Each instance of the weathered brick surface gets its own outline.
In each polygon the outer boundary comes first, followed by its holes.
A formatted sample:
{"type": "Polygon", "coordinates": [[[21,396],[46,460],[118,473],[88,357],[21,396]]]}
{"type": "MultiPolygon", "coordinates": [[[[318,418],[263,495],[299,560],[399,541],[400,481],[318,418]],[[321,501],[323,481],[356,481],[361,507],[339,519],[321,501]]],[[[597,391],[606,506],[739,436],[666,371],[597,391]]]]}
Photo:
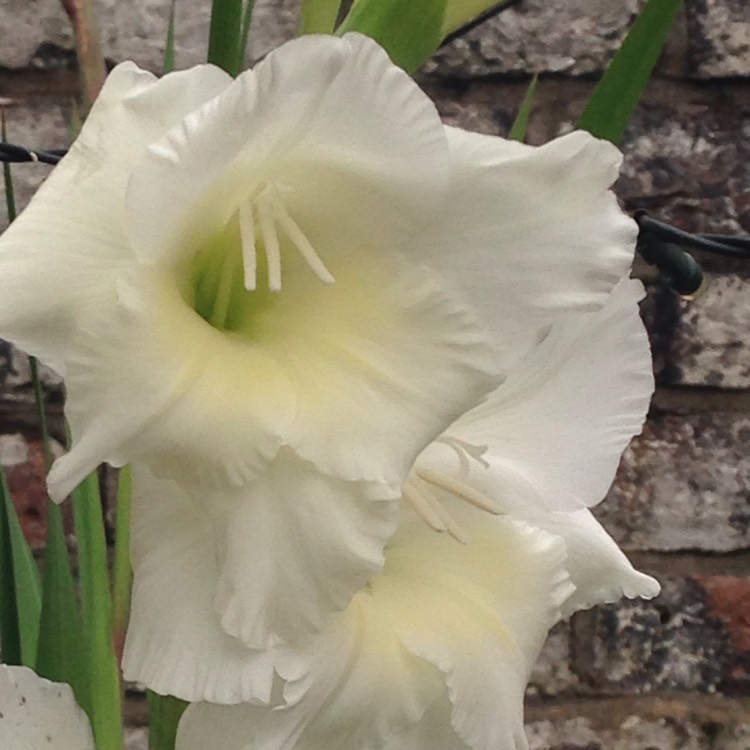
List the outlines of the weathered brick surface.
{"type": "MultiPolygon", "coordinates": [[[[69,144],[69,127],[70,105],[60,98],[38,97],[31,99],[17,97],[9,98],[7,92],[0,91],[0,96],[5,92],[5,109],[8,140],[12,142],[27,145],[33,148],[47,149],[66,148],[69,144]]],[[[21,210],[50,172],[50,166],[39,163],[13,165],[11,169],[17,211],[21,210]]],[[[3,185],[2,192],[2,209],[0,209],[0,231],[7,226],[7,214],[5,208],[5,189],[3,185]]]]}
{"type": "Polygon", "coordinates": [[[750,76],[750,8],[745,0],[688,0],[686,4],[688,24],[690,35],[690,70],[699,77],[750,76]]]}
{"type": "Polygon", "coordinates": [[[750,417],[736,414],[709,413],[686,415],[656,415],[646,424],[643,432],[625,452],[616,483],[606,500],[593,510],[616,540],[627,550],[677,551],[682,549],[724,552],[750,547],[750,456],[745,449],[750,432],[750,417]]]}
{"type": "MultiPolygon", "coordinates": [[[[750,724],[733,724],[723,727],[715,721],[701,721],[697,719],[670,716],[646,719],[634,714],[607,726],[606,718],[587,718],[543,719],[526,724],[530,750],[746,750],[750,745],[750,724]]],[[[603,706],[600,711],[606,715],[607,706],[603,706]]]]}
{"type": "Polygon", "coordinates": [[[690,723],[671,720],[666,718],[648,721],[632,715],[616,726],[603,728],[584,718],[568,719],[560,721],[542,720],[528,724],[527,728],[530,750],[673,750],[677,748],[681,750],[719,750],[719,746],[712,744],[707,732],[700,727],[690,723]]]}
{"type": "Polygon", "coordinates": [[[662,594],[650,602],[635,601],[605,606],[575,615],[572,626],[576,644],[571,665],[584,689],[600,694],[639,694],[652,691],[696,691],[706,693],[750,694],[750,680],[748,638],[748,619],[750,591],[750,578],[701,576],[685,578],[662,578],[662,594]],[[735,609],[729,604],[733,596],[735,609]]]}
{"type": "Polygon", "coordinates": [[[643,0],[622,0],[610,3],[602,3],[595,0],[580,0],[574,3],[552,5],[542,0],[527,0],[519,6],[504,12],[491,21],[441,50],[426,67],[427,71],[454,78],[469,78],[497,74],[541,72],[563,73],[573,75],[596,73],[602,71],[624,37],[630,25],[643,4],[643,0]]]}
{"type": "MultiPolygon", "coordinates": [[[[0,0],[0,38],[4,40],[0,50],[0,65],[15,68],[30,66],[48,68],[69,64],[72,58],[65,52],[75,46],[69,23],[58,0],[0,0]]],[[[100,28],[100,39],[105,56],[114,63],[130,59],[155,72],[162,70],[170,4],[167,0],[131,0],[125,3],[114,0],[95,0],[94,6],[100,28]]],[[[175,57],[178,67],[188,67],[205,61],[208,43],[208,32],[211,4],[202,0],[181,0],[177,5],[175,29],[175,57]]],[[[296,28],[297,4],[288,0],[257,0],[255,8],[255,32],[248,60],[254,59],[282,41],[293,36],[296,28]]]]}
{"type": "MultiPolygon", "coordinates": [[[[5,474],[9,491],[13,499],[22,529],[32,549],[43,549],[46,537],[46,523],[48,499],[45,480],[44,457],[41,440],[37,437],[17,432],[0,435],[0,464],[5,474]]],[[[60,455],[59,445],[55,444],[55,454],[60,455]]]]}

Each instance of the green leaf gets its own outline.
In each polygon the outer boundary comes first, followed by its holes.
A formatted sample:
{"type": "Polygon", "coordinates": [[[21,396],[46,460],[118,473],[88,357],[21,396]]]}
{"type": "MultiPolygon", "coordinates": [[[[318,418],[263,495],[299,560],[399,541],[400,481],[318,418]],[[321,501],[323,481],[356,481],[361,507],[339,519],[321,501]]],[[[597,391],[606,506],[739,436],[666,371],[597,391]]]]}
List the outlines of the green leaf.
{"type": "Polygon", "coordinates": [[[683,0],[649,0],[634,24],[595,90],[577,126],[599,137],[618,143],[621,139],[642,92],[657,61],[668,32],[683,0]]]}
{"type": "Polygon", "coordinates": [[[175,28],[176,8],[177,0],[171,0],[166,39],[163,66],[163,71],[165,74],[173,71],[175,66],[175,28]]]}
{"type": "Polygon", "coordinates": [[[241,68],[241,55],[240,48],[241,44],[243,13],[243,0],[213,0],[209,36],[208,61],[222,68],[232,76],[236,76],[241,68]]]}
{"type": "Polygon", "coordinates": [[[303,0],[300,15],[300,22],[299,31],[300,35],[315,33],[330,33],[334,30],[341,4],[341,0],[303,0]]]}
{"type": "Polygon", "coordinates": [[[90,713],[90,697],[85,666],[85,641],[81,618],[78,608],[75,585],[70,564],[60,508],[50,501],[48,508],[48,522],[43,582],[43,592],[38,653],[35,672],[53,681],[69,683],[73,688],[78,704],[90,713]]]}
{"type": "Polygon", "coordinates": [[[34,667],[36,663],[41,605],[41,587],[39,573],[31,551],[21,529],[14,505],[7,486],[4,472],[0,468],[0,636],[2,640],[2,655],[4,663],[34,667]]]}
{"type": "Polygon", "coordinates": [[[351,9],[349,13],[338,29],[337,34],[356,31],[371,37],[384,47],[394,62],[408,72],[413,72],[434,53],[442,40],[442,27],[446,4],[445,0],[360,0],[351,9]]]}
{"type": "Polygon", "coordinates": [[[130,469],[127,465],[120,470],[118,481],[115,538],[114,580],[113,587],[113,626],[114,640],[117,653],[121,653],[128,624],[130,605],[132,582],[133,577],[129,553],[130,544],[131,490],[132,486],[130,469]]]}
{"type": "Polygon", "coordinates": [[[149,690],[147,694],[149,709],[149,750],[174,750],[177,727],[181,717],[188,704],[183,701],[171,696],[163,696],[149,690]]]}
{"type": "Polygon", "coordinates": [[[90,682],[91,710],[90,717],[97,750],[122,750],[122,716],[119,672],[113,643],[112,626],[112,614],[104,522],[97,475],[93,473],[86,478],[73,494],[73,504],[75,528],[78,545],[79,573],[84,634],[86,646],[86,668],[90,682]]]}
{"type": "Polygon", "coordinates": [[[242,19],[239,48],[238,65],[238,70],[241,70],[243,67],[247,49],[254,7],[254,0],[246,0],[245,8],[242,19]]]}
{"type": "Polygon", "coordinates": [[[509,139],[523,142],[525,139],[530,115],[538,84],[538,74],[535,74],[532,79],[527,90],[509,134],[509,139]]]}
{"type": "MultiPolygon", "coordinates": [[[[6,201],[7,214],[9,223],[12,223],[16,217],[16,210],[15,197],[10,164],[7,162],[3,162],[3,172],[6,201]]],[[[6,112],[4,106],[0,110],[0,132],[3,141],[7,141],[7,135],[6,112]]]]}

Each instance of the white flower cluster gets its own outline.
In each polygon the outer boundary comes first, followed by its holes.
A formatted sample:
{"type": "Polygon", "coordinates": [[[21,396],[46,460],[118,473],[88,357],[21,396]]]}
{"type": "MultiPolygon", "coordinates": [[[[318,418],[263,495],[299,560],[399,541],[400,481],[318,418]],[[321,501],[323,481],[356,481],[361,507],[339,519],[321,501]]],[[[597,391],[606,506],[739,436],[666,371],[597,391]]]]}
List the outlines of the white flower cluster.
{"type": "MultiPolygon", "coordinates": [[[[538,148],[444,126],[431,102],[371,39],[309,36],[286,44],[235,80],[209,65],[156,78],[128,63],[112,71],[75,144],[0,242],[0,333],[65,374],[73,446],[49,474],[50,493],[59,501],[100,462],[133,466],[133,605],[123,664],[125,678],[192,702],[179,725],[178,750],[519,750],[525,747],[522,703],[527,677],[550,627],[575,610],[626,596],[654,597],[659,584],[634,570],[588,509],[605,495],[623,449],[641,427],[652,389],[649,347],[637,309],[643,287],[628,277],[637,232],[609,189],[621,162],[616,148],[578,131],[538,148]]],[[[24,722],[0,719],[0,747],[20,747],[5,739],[24,722]]],[[[29,682],[26,672],[5,670],[0,701],[14,679],[29,682]]],[[[55,743],[57,750],[90,747],[80,738],[55,743]]]]}

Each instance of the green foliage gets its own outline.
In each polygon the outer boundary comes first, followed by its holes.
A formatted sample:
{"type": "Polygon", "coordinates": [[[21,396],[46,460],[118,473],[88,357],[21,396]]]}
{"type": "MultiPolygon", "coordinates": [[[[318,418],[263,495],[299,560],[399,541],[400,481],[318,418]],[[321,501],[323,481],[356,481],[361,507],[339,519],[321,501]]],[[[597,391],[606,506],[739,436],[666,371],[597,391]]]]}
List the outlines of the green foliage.
{"type": "Polygon", "coordinates": [[[406,3],[402,0],[360,0],[355,3],[337,31],[340,34],[351,31],[357,31],[373,38],[386,50],[394,62],[408,72],[413,72],[435,52],[443,38],[442,29],[446,5],[446,0],[410,0],[406,3]]]}
{"type": "Polygon", "coordinates": [[[683,0],[648,0],[644,9],[632,27],[595,90],[577,126],[597,136],[616,143],[620,141],[663,46],[667,33],[683,0]]]}
{"type": "Polygon", "coordinates": [[[243,66],[254,0],[213,0],[209,36],[208,62],[218,65],[231,75],[236,76],[241,70],[243,66]]]}
{"type": "Polygon", "coordinates": [[[0,633],[2,640],[2,658],[5,663],[34,667],[36,663],[41,605],[41,585],[38,570],[30,549],[24,537],[12,499],[9,493],[4,473],[0,469],[0,633]]]}
{"type": "Polygon", "coordinates": [[[530,115],[538,84],[538,74],[535,74],[532,79],[527,90],[509,134],[509,139],[523,142],[525,139],[530,115]]]}
{"type": "Polygon", "coordinates": [[[188,704],[183,701],[171,696],[163,696],[148,690],[149,718],[149,750],[174,750],[177,727],[181,716],[188,704]]]}
{"type": "Polygon", "coordinates": [[[163,66],[163,71],[165,74],[173,71],[175,66],[175,28],[176,8],[177,0],[171,0],[166,39],[165,44],[165,50],[163,66]]]}
{"type": "Polygon", "coordinates": [[[93,473],[73,492],[73,505],[76,537],[78,541],[79,572],[84,639],[86,644],[85,664],[90,686],[90,715],[94,736],[98,750],[122,750],[122,718],[119,673],[113,644],[112,625],[112,608],[110,595],[105,530],[97,475],[93,473]]]}
{"type": "Polygon", "coordinates": [[[113,587],[113,630],[116,647],[124,642],[129,616],[132,581],[133,577],[129,554],[130,540],[131,498],[131,473],[128,465],[120,470],[118,483],[115,540],[114,576],[113,587]]]}
{"type": "Polygon", "coordinates": [[[299,31],[300,35],[315,33],[332,33],[335,27],[341,5],[341,0],[303,0],[300,15],[300,27],[299,31]]]}
{"type": "Polygon", "coordinates": [[[82,623],[77,603],[75,585],[71,570],[60,508],[49,502],[47,536],[45,554],[40,631],[36,669],[37,673],[53,681],[69,683],[75,692],[77,702],[90,714],[91,708],[84,648],[85,641],[82,623]]]}

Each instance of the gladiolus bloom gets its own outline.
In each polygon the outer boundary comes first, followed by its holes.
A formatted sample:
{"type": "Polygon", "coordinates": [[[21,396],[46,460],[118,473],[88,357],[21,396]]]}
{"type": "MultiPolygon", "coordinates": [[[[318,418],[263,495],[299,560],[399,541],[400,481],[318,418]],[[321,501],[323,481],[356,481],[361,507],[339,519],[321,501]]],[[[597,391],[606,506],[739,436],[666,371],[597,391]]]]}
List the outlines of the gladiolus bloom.
{"type": "MultiPolygon", "coordinates": [[[[26,209],[0,240],[0,333],[65,374],[73,449],[55,463],[48,484],[58,501],[100,462],[134,465],[134,607],[125,657],[126,676],[189,700],[268,702],[280,653],[318,636],[384,566],[383,549],[397,528],[402,501],[414,496],[413,468],[434,440],[456,444],[451,428],[505,384],[561,320],[600,310],[630,267],[637,227],[620,211],[610,189],[621,159],[612,145],[576,132],[538,149],[444,126],[431,102],[374,42],[356,34],[339,38],[310,36],[288,43],[234,81],[211,65],[156,78],[128,63],[112,71],[77,140],[26,209]]],[[[497,439],[498,446],[515,445],[510,431],[497,439]]],[[[427,512],[410,501],[423,523],[427,512]]]]}

